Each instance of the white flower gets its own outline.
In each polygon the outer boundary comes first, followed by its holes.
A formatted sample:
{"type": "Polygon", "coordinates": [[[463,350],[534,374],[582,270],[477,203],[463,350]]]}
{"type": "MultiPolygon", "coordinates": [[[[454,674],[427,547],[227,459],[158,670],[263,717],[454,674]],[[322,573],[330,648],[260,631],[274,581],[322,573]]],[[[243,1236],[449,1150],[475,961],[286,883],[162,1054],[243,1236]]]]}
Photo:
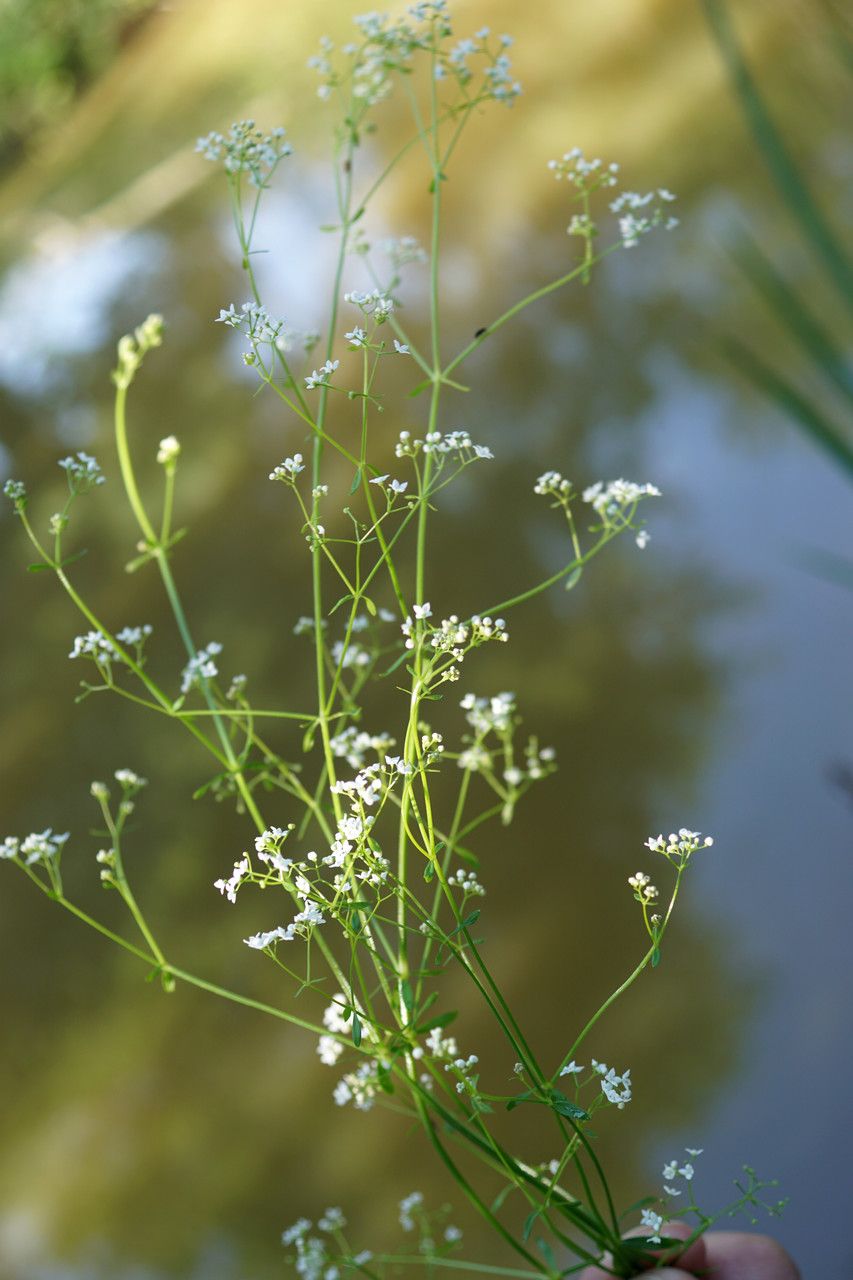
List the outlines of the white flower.
{"type": "Polygon", "coordinates": [[[214,659],[222,650],[222,645],[215,641],[210,643],[194,655],[184,668],[181,678],[181,691],[185,696],[195,685],[202,686],[204,681],[215,678],[218,674],[218,668],[214,659]]]}
{"type": "Polygon", "coordinates": [[[161,440],[159,446],[156,459],[159,464],[164,465],[168,465],[174,463],[177,459],[181,451],[180,443],[174,435],[170,435],[161,440]]]}
{"type": "Polygon", "coordinates": [[[269,931],[256,934],[244,940],[245,944],[253,949],[263,950],[269,947],[278,940],[290,941],[293,937],[293,926],[289,924],[286,928],[281,926],[269,931]]]}
{"type": "Polygon", "coordinates": [[[235,863],[230,877],[226,879],[220,879],[214,882],[214,886],[232,903],[236,903],[237,891],[244,878],[250,874],[250,866],[248,857],[244,856],[241,860],[235,863]]]}
{"type": "Polygon", "coordinates": [[[396,353],[403,355],[409,354],[409,348],[407,344],[401,344],[395,337],[394,342],[394,348],[396,353]]]}
{"type": "Polygon", "coordinates": [[[104,483],[105,478],[102,474],[100,467],[94,457],[79,450],[76,455],[71,455],[59,461],[58,466],[65,470],[71,491],[75,493],[82,493],[95,486],[104,483]]]}
{"type": "Polygon", "coordinates": [[[650,535],[644,528],[636,534],[635,543],[640,550],[644,550],[650,539],[650,535]]]}
{"type": "Polygon", "coordinates": [[[115,771],[114,776],[123,788],[137,790],[147,786],[147,779],[141,777],[129,769],[125,768],[115,771]]]}
{"type": "Polygon", "coordinates": [[[579,1065],[573,1060],[560,1070],[560,1076],[568,1075],[581,1074],[584,1069],[582,1065],[579,1065]]]}
{"type": "Polygon", "coordinates": [[[413,613],[416,620],[426,620],[432,616],[432,610],[431,605],[428,601],[422,604],[415,604],[413,607],[413,613]]]}
{"type": "Polygon", "coordinates": [[[291,457],[286,457],[283,462],[276,466],[269,476],[269,480],[281,480],[287,483],[292,483],[297,475],[301,473],[305,468],[302,454],[297,452],[291,457]]]}
{"type": "Polygon", "coordinates": [[[214,131],[197,140],[195,150],[207,160],[222,162],[227,173],[232,174],[248,173],[251,184],[262,188],[281,159],[291,154],[292,149],[285,139],[285,130],[279,126],[265,136],[256,126],[253,119],[233,123],[226,136],[214,131]]]}
{"type": "Polygon", "coordinates": [[[319,1037],[317,1048],[317,1053],[322,1063],[331,1066],[336,1064],[344,1050],[343,1044],[331,1036],[324,1035],[319,1037]]]}
{"type": "Polygon", "coordinates": [[[412,1211],[422,1205],[424,1198],[422,1193],[415,1191],[408,1196],[401,1200],[399,1206],[400,1214],[399,1218],[400,1224],[405,1231],[412,1231],[415,1227],[415,1222],[412,1216],[412,1211]]]}
{"type": "Polygon", "coordinates": [[[661,1239],[660,1232],[664,1219],[661,1215],[649,1209],[643,1209],[641,1212],[641,1225],[650,1229],[652,1233],[648,1238],[652,1243],[660,1243],[661,1239]]]}
{"type": "Polygon", "coordinates": [[[340,364],[340,360],[327,360],[319,370],[315,370],[308,376],[304,379],[307,389],[314,389],[319,386],[327,386],[329,377],[336,371],[340,364]]]}

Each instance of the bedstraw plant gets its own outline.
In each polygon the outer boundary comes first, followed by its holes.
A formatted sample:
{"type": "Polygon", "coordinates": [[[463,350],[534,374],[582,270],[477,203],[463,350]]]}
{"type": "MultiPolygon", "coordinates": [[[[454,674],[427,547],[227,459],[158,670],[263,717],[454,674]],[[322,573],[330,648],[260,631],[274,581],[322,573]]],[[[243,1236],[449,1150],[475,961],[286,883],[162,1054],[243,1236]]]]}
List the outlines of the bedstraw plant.
{"type": "MultiPolygon", "coordinates": [[[[302,1277],[384,1276],[405,1261],[437,1270],[557,1280],[594,1262],[623,1278],[667,1255],[666,1218],[679,1209],[693,1215],[696,1236],[714,1220],[693,1199],[695,1149],[665,1165],[663,1192],[618,1212],[591,1130],[632,1101],[631,1073],[591,1058],[587,1043],[599,1019],[645,970],[659,965],[684,874],[713,840],[687,828],[646,839],[646,855],[668,882],[660,891],[643,869],[629,877],[646,941],[632,972],[566,1043],[562,1059],[543,1063],[489,968],[482,868],[473,846],[487,822],[511,823],[523,796],[556,769],[553,750],[523,737],[514,695],[479,690],[477,649],[507,643],[529,600],[548,590],[573,588],[612,541],[628,535],[642,551],[649,537],[641,516],[657,488],[620,479],[577,486],[555,469],[529,481],[565,532],[565,560],[560,569],[465,616],[455,612],[451,586],[429,576],[430,533],[445,489],[464,471],[490,467],[490,443],[473,439],[448,405],[470,355],[525,309],[556,289],[587,283],[603,258],[635,249],[646,234],[675,226],[668,189],[639,193],[622,188],[618,167],[570,150],[549,166],[566,189],[570,251],[555,278],[509,306],[452,355],[442,338],[441,263],[443,195],[460,136],[484,109],[511,109],[520,91],[509,61],[510,38],[483,29],[457,40],[444,0],[413,5],[400,21],[371,13],[357,19],[354,41],[339,48],[326,39],[312,62],[333,127],[337,257],[324,336],[302,336],[262,298],[254,268],[258,207],[291,149],[282,128],[265,134],[247,120],[198,141],[200,154],[224,168],[249,299],[219,312],[265,393],[278,399],[290,454],[271,465],[269,480],[300,513],[312,584],[311,612],[292,621],[314,653],[311,704],[288,709],[254,707],[245,674],[222,679],[223,645],[200,642],[182,603],[173,519],[182,453],[174,435],[158,444],[163,491],[158,505],[137,483],[127,418],[128,398],[140,368],[164,341],[163,321],[154,314],[119,342],[115,373],[115,461],[139,541],[128,570],[159,573],[187,659],[168,688],[152,679],[146,656],[156,640],[149,625],[114,625],[96,614],[75,586],[70,538],[76,504],[105,481],[96,459],[82,452],[61,460],[69,495],[44,536],[31,522],[21,481],[4,486],[35,550],[85,620],[69,657],[84,666],[83,696],[106,691],[169,720],[215,763],[214,792],[235,804],[251,829],[243,852],[221,851],[223,905],[263,887],[264,927],[244,943],[281,974],[281,1004],[266,1004],[187,971],[163,945],[134,895],[126,864],[126,823],[147,783],[128,767],[91,787],[104,835],[95,859],[104,889],[119,895],[129,915],[126,935],[107,927],[66,897],[61,869],[68,833],[6,837],[0,852],[53,901],[139,959],[168,992],[183,982],[311,1032],[322,1064],[335,1072],[334,1103],[365,1110],[386,1104],[417,1122],[460,1193],[505,1243],[507,1266],[480,1264],[461,1255],[461,1232],[416,1192],[401,1199],[400,1225],[415,1247],[375,1256],[350,1240],[339,1208],[285,1230],[286,1253],[302,1277]],[[429,242],[423,249],[412,237],[375,245],[363,230],[371,203],[409,153],[420,155],[431,209],[429,242]],[[481,1063],[443,999],[443,979],[460,968],[500,1027],[506,1054],[481,1063]],[[521,1127],[532,1106],[546,1111],[558,1156],[540,1167],[521,1159],[495,1130],[495,1115],[512,1111],[521,1127]],[[412,133],[377,175],[373,150],[363,146],[392,91],[412,133]],[[404,271],[424,271],[428,281],[428,339],[420,345],[399,304],[404,271]],[[395,408],[384,392],[388,360],[407,362],[412,398],[395,408]],[[300,731],[293,760],[267,741],[268,727],[283,720],[300,731]],[[447,741],[429,719],[439,699],[458,708],[458,733],[447,741]],[[386,729],[375,723],[375,690],[395,690],[398,721],[386,729]],[[378,412],[398,426],[392,461],[376,446],[378,412]],[[364,287],[344,292],[344,274],[355,253],[364,287]],[[622,1239],[639,1214],[640,1235],[622,1239]],[[341,459],[349,477],[340,491],[341,459]]],[[[760,1205],[765,1184],[749,1170],[728,1213],[760,1205]]]]}

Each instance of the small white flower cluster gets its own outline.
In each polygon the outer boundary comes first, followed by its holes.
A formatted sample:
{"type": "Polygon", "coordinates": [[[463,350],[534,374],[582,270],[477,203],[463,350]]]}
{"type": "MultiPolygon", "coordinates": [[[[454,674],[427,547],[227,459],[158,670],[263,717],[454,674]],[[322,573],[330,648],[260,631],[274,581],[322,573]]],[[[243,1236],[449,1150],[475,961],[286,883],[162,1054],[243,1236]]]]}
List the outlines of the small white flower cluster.
{"type": "Polygon", "coordinates": [[[446,433],[438,431],[427,433],[424,439],[412,439],[410,432],[405,430],[399,433],[398,441],[394,448],[397,458],[416,457],[421,451],[426,455],[455,455],[457,461],[464,463],[478,459],[492,460],[494,455],[487,446],[473,444],[468,432],[464,430],[456,430],[446,433]]]}
{"type": "Polygon", "coordinates": [[[339,367],[341,361],[328,359],[319,369],[315,369],[311,374],[304,378],[306,389],[311,390],[321,386],[329,386],[328,380],[331,376],[339,367]]]}
{"type": "Polygon", "coordinates": [[[627,1068],[620,1076],[616,1071],[605,1064],[592,1059],[592,1067],[595,1073],[600,1077],[600,1087],[606,1099],[621,1110],[632,1098],[631,1071],[627,1068]]]}
{"type": "MultiPolygon", "coordinates": [[[[626,248],[634,247],[642,236],[659,227],[670,231],[678,225],[678,219],[665,213],[665,207],[677,198],[667,189],[661,188],[643,194],[624,190],[610,202],[609,208],[617,217],[622,246],[626,248]]],[[[607,165],[599,158],[587,160],[579,147],[565,153],[561,159],[549,161],[548,165],[557,180],[565,179],[579,190],[579,197],[588,201],[590,195],[602,188],[612,188],[618,185],[619,165],[614,163],[607,165]]],[[[597,233],[597,225],[586,209],[571,218],[567,228],[568,234],[579,236],[591,241],[597,233]]]]}
{"type": "Polygon", "coordinates": [[[95,458],[81,450],[74,455],[70,455],[58,462],[58,466],[66,472],[70,491],[75,494],[82,494],[96,486],[104,483],[105,479],[95,458]]]}
{"type": "MultiPolygon", "coordinates": [[[[340,793],[348,795],[351,812],[340,819],[328,854],[322,858],[322,864],[340,872],[348,864],[354,879],[373,888],[380,888],[389,879],[390,865],[375,842],[368,838],[374,819],[373,815],[365,814],[365,805],[370,805],[374,782],[382,789],[393,784],[391,779],[378,780],[376,773],[380,765],[371,766],[350,783],[344,783],[340,793]]],[[[353,883],[342,874],[337,874],[333,882],[336,895],[352,891],[353,883]]]]}
{"type": "Polygon", "coordinates": [[[463,889],[463,902],[473,896],[485,896],[486,891],[484,886],[479,881],[475,872],[459,868],[448,876],[448,884],[463,889]]]}
{"type": "Polygon", "coordinates": [[[232,678],[228,689],[226,693],[226,699],[233,702],[238,701],[242,699],[247,685],[248,678],[245,673],[237,673],[232,678]]]}
{"type": "Polygon", "coordinates": [[[394,303],[392,298],[378,289],[368,291],[351,291],[344,294],[344,301],[355,306],[366,316],[371,316],[376,324],[382,324],[394,310],[394,303]]]}
{"type": "Polygon", "coordinates": [[[147,779],[142,777],[129,768],[123,768],[115,771],[114,776],[126,793],[133,794],[137,792],[149,784],[147,779]]]}
{"type": "Polygon", "coordinates": [[[343,640],[335,640],[331,648],[331,657],[334,664],[344,670],[349,669],[353,670],[368,667],[373,660],[373,656],[369,650],[360,644],[351,641],[347,643],[343,640]]]}
{"type": "MultiPolygon", "coordinates": [[[[293,859],[282,857],[281,848],[295,825],[290,823],[286,829],[272,826],[255,838],[254,845],[259,860],[272,867],[281,877],[289,874],[293,865],[293,859]]],[[[217,882],[218,888],[223,882],[217,882]]]]}
{"type": "MultiPolygon", "coordinates": [[[[583,1084],[595,1079],[599,1084],[604,1098],[621,1110],[632,1098],[631,1070],[627,1069],[620,1075],[610,1066],[593,1058],[591,1062],[592,1073],[583,1084]]],[[[560,1069],[559,1075],[580,1077],[586,1068],[573,1060],[560,1069]]]]}
{"type": "Polygon", "coordinates": [[[386,474],[375,477],[370,480],[370,484],[374,484],[383,489],[389,499],[389,503],[393,501],[394,497],[402,496],[408,488],[408,482],[401,481],[386,474]]]}
{"type": "Polygon", "coordinates": [[[68,655],[70,659],[74,659],[85,656],[90,657],[100,664],[107,664],[113,661],[121,661],[120,655],[111,641],[99,631],[90,631],[74,638],[72,649],[68,655]]]}
{"type": "Polygon", "coordinates": [[[243,940],[251,949],[264,950],[279,941],[291,941],[297,936],[308,937],[314,927],[325,924],[325,918],[322,913],[314,904],[306,902],[302,910],[297,913],[288,925],[277,927],[269,931],[258,933],[243,940]]]}
{"type": "Polygon", "coordinates": [[[489,42],[489,28],[482,27],[472,39],[463,39],[448,49],[443,43],[452,33],[447,7],[442,0],[422,0],[408,8],[406,16],[394,22],[388,15],[374,11],[354,17],[362,43],[344,45],[340,52],[350,63],[338,68],[333,60],[335,45],[327,36],[320,40],[320,53],[309,59],[308,65],[322,77],[317,96],[324,100],[349,81],[353,96],[363,112],[388,96],[392,89],[392,74],[395,70],[410,75],[413,54],[422,49],[433,59],[435,78],[441,80],[455,80],[467,99],[481,100],[488,97],[510,106],[521,91],[521,86],[514,80],[506,51],[513,42],[509,35],[499,36],[497,53],[489,42]],[[475,55],[481,59],[482,79],[474,85],[475,74],[467,60],[475,55]]]}
{"type": "Polygon", "coordinates": [[[0,845],[0,859],[23,862],[25,866],[32,866],[38,863],[45,865],[56,861],[69,837],[69,833],[54,833],[50,827],[41,832],[32,833],[21,840],[12,836],[6,837],[0,845]]]}
{"type": "Polygon", "coordinates": [[[284,321],[273,319],[265,306],[250,300],[242,304],[238,312],[232,302],[227,309],[221,309],[216,321],[241,332],[254,344],[260,343],[275,344],[281,339],[284,328],[284,321]]]}
{"type": "MultiPolygon", "coordinates": [[[[444,1034],[442,1028],[436,1026],[428,1034],[425,1040],[424,1051],[432,1058],[442,1061],[456,1058],[459,1052],[456,1040],[453,1036],[444,1034]]],[[[416,1049],[414,1056],[419,1053],[416,1049]]]]}
{"type": "MultiPolygon", "coordinates": [[[[462,661],[468,651],[491,640],[506,642],[509,638],[504,620],[475,615],[467,622],[460,622],[458,615],[450,615],[434,627],[427,626],[423,631],[427,644],[438,654],[450,654],[455,661],[462,661]]],[[[432,613],[430,603],[413,607],[414,618],[408,616],[400,626],[405,639],[405,647],[412,650],[415,646],[416,622],[428,620],[432,613]]]]}
{"type": "Polygon", "coordinates": [[[371,1060],[363,1061],[353,1072],[345,1074],[338,1082],[333,1091],[333,1099],[338,1106],[344,1106],[351,1102],[356,1109],[366,1111],[372,1108],[379,1089],[376,1064],[371,1060]]]}
{"type": "Polygon", "coordinates": [[[381,765],[377,762],[366,766],[358,772],[353,779],[336,781],[329,790],[334,794],[347,796],[351,803],[355,806],[359,801],[361,805],[368,807],[375,805],[383,794],[384,784],[381,774],[381,765]]]}
{"type": "Polygon", "coordinates": [[[161,439],[156,457],[157,463],[168,468],[174,468],[181,451],[181,447],[178,439],[173,435],[161,439]]]}
{"type": "Polygon", "coordinates": [[[572,491],[572,482],[563,477],[561,473],[555,470],[549,470],[540,475],[534,487],[534,493],[543,496],[554,496],[562,502],[567,500],[572,491]]]}
{"type": "Polygon", "coordinates": [[[181,693],[185,695],[195,686],[202,687],[204,681],[215,678],[218,674],[218,668],[215,661],[216,656],[222,652],[222,645],[214,641],[198,651],[188,662],[182,672],[181,679],[181,693]]]}
{"type": "Polygon", "coordinates": [[[206,159],[215,162],[222,162],[227,173],[235,175],[248,172],[251,184],[262,189],[280,160],[292,153],[292,148],[285,140],[285,130],[281,127],[276,128],[266,135],[256,128],[254,120],[249,119],[232,124],[226,136],[214,131],[197,140],[195,150],[206,159]]]}
{"type": "Polygon", "coordinates": [[[132,334],[122,336],[117,345],[118,366],[112,373],[113,382],[120,389],[125,389],[129,386],[142,362],[144,355],[151,349],[162,345],[163,319],[161,315],[152,312],[132,334]]]}
{"type": "Polygon", "coordinates": [[[227,878],[221,878],[215,881],[214,885],[232,904],[236,902],[237,891],[244,880],[250,876],[251,872],[249,858],[244,855],[240,860],[234,863],[231,875],[227,878]]]}
{"type": "Polygon", "coordinates": [[[503,692],[489,698],[476,696],[472,693],[465,695],[459,705],[466,713],[466,721],[481,735],[491,732],[500,734],[512,729],[516,720],[516,702],[514,693],[503,692]]]}
{"type": "MultiPolygon", "coordinates": [[[[335,1065],[344,1051],[344,1044],[335,1036],[348,1036],[350,1032],[350,1023],[351,1015],[345,1016],[344,1008],[347,1003],[345,996],[338,992],[323,1013],[323,1023],[330,1034],[319,1037],[316,1051],[322,1063],[330,1066],[335,1065]]],[[[365,1025],[365,1033],[372,1033],[372,1029],[365,1025]]]]}
{"type": "Polygon", "coordinates": [[[378,755],[383,755],[395,744],[395,739],[387,733],[372,735],[353,726],[348,726],[330,739],[330,746],[333,754],[340,758],[344,758],[351,767],[358,770],[365,765],[368,752],[374,752],[378,755]]]}
{"type": "Polygon", "coordinates": [[[278,480],[288,484],[294,484],[296,478],[305,468],[302,454],[297,452],[291,457],[286,457],[283,462],[277,465],[269,475],[269,480],[278,480]]]}
{"type": "Polygon", "coordinates": [[[610,205],[611,211],[619,216],[619,228],[624,248],[635,247],[642,236],[661,226],[666,230],[671,230],[678,226],[678,218],[665,215],[664,206],[676,199],[675,194],[663,188],[642,194],[634,192],[622,192],[610,205]]]}
{"type": "MultiPolygon", "coordinates": [[[[306,615],[303,615],[298,618],[296,623],[293,628],[293,633],[295,636],[308,635],[314,636],[315,622],[314,618],[306,615]]],[[[326,619],[321,619],[320,625],[322,630],[327,629],[328,623],[326,619]]]]}
{"type": "MultiPolygon", "coordinates": [[[[296,1273],[304,1280],[340,1280],[341,1268],[332,1260],[333,1256],[329,1252],[329,1243],[320,1237],[309,1235],[313,1225],[309,1219],[301,1218],[282,1233],[282,1243],[284,1247],[296,1246],[296,1255],[292,1259],[296,1273]]],[[[327,1234],[333,1234],[346,1226],[346,1220],[340,1208],[332,1207],[318,1220],[317,1228],[327,1234]]],[[[372,1257],[371,1251],[364,1251],[348,1260],[360,1268],[368,1263],[372,1257]]]]}
{"type": "Polygon", "coordinates": [[[27,496],[25,485],[21,481],[9,478],[5,481],[3,487],[3,494],[14,504],[16,512],[19,514],[25,509],[27,496]]]}
{"type": "Polygon", "coordinates": [[[399,1206],[399,1221],[403,1231],[410,1232],[416,1229],[416,1223],[412,1215],[414,1210],[421,1208],[424,1202],[424,1198],[422,1193],[415,1191],[400,1201],[399,1206]]]}
{"type": "Polygon", "coordinates": [[[662,1215],[648,1208],[641,1210],[641,1226],[645,1227],[652,1233],[647,1238],[649,1242],[658,1244],[661,1243],[661,1229],[663,1225],[664,1219],[662,1215]]]}
{"type": "Polygon", "coordinates": [[[635,875],[629,876],[628,881],[629,885],[634,889],[634,897],[642,904],[648,904],[656,900],[659,895],[659,890],[650,882],[650,877],[639,871],[635,875]]]}
{"type": "Polygon", "coordinates": [[[388,238],[383,242],[382,246],[396,272],[404,266],[412,262],[422,264],[428,262],[428,255],[416,238],[410,235],[395,238],[388,238]]]}
{"type": "MultiPolygon", "coordinates": [[[[69,658],[90,657],[102,668],[107,667],[113,662],[123,662],[124,658],[110,639],[101,632],[93,630],[74,638],[72,649],[69,653],[69,658]]],[[[122,644],[135,647],[136,657],[140,661],[143,646],[154,630],[150,624],[143,624],[138,626],[122,628],[116,635],[116,640],[122,644]]]]}
{"type": "Polygon", "coordinates": [[[701,832],[681,828],[678,832],[672,832],[666,837],[662,834],[647,839],[644,844],[653,852],[659,852],[678,868],[683,868],[698,849],[713,846],[713,837],[703,837],[701,832]]]}
{"type": "Polygon", "coordinates": [[[642,498],[661,496],[661,491],[651,483],[639,484],[621,479],[606,483],[599,481],[583,490],[583,500],[592,506],[598,515],[608,521],[625,512],[627,508],[634,507],[642,498]]]}
{"type": "Polygon", "coordinates": [[[479,1060],[477,1055],[472,1054],[466,1058],[458,1057],[444,1064],[444,1070],[456,1077],[456,1092],[474,1097],[478,1096],[478,1087],[479,1074],[474,1074],[474,1069],[478,1064],[479,1060]]]}
{"type": "MultiPolygon", "coordinates": [[[[662,1170],[662,1175],[665,1180],[663,1190],[667,1196],[676,1196],[682,1194],[683,1188],[671,1185],[679,1177],[690,1183],[694,1177],[695,1173],[693,1164],[688,1161],[681,1166],[676,1158],[665,1164],[662,1170]]],[[[694,1159],[703,1153],[703,1149],[685,1148],[686,1154],[694,1159]]]]}
{"type": "Polygon", "coordinates": [[[535,781],[548,776],[556,770],[556,750],[552,747],[539,748],[537,740],[531,736],[525,748],[525,758],[527,777],[535,781]]]}
{"type": "Polygon", "coordinates": [[[579,147],[574,147],[557,160],[549,160],[548,165],[556,180],[565,180],[575,186],[582,192],[588,194],[601,187],[615,187],[618,182],[619,165],[615,163],[607,165],[599,158],[587,160],[579,147]]]}
{"type": "Polygon", "coordinates": [[[142,624],[137,626],[130,626],[122,628],[116,635],[116,639],[122,644],[131,645],[139,649],[152,634],[154,628],[149,624],[142,624]]]}

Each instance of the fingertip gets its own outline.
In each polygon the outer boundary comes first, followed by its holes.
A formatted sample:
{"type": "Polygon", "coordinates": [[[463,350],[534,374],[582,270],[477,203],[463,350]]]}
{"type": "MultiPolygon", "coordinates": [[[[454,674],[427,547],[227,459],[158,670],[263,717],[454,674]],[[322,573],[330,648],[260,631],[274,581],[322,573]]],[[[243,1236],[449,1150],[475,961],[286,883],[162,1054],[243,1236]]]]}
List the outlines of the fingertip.
{"type": "Polygon", "coordinates": [[[776,1240],[768,1236],[733,1232],[713,1232],[707,1236],[707,1260],[709,1280],[801,1280],[800,1272],[790,1255],[776,1240]]]}

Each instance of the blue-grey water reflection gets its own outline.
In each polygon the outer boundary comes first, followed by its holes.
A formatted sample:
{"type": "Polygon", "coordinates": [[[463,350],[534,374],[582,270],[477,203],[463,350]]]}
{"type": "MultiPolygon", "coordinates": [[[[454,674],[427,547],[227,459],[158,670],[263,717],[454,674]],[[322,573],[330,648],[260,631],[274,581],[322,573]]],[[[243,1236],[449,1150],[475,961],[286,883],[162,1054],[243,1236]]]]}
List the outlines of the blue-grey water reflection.
{"type": "MultiPolygon", "coordinates": [[[[641,863],[647,833],[683,823],[714,833],[717,844],[691,878],[687,902],[662,967],[601,1027],[596,1057],[632,1065],[637,1101],[602,1126],[602,1151],[630,1200],[657,1182],[661,1162],[680,1145],[703,1146],[702,1187],[710,1203],[724,1196],[743,1159],[779,1178],[793,1199],[778,1234],[818,1273],[840,1275],[852,1259],[842,1231],[814,1239],[813,1222],[841,1216],[850,1199],[841,1135],[853,1120],[844,1083],[852,1029],[845,985],[850,970],[850,798],[831,780],[850,755],[849,633],[853,595],[807,568],[812,550],[849,548],[850,493],[839,474],[779,417],[744,391],[715,353],[717,332],[745,312],[760,343],[776,340],[768,319],[751,305],[720,251],[721,230],[740,204],[760,215],[769,236],[783,234],[772,194],[762,187],[731,122],[731,141],[709,141],[710,174],[696,164],[695,105],[681,80],[663,97],[665,124],[646,101],[650,141],[625,148],[648,178],[685,191],[682,231],[610,262],[588,290],[554,297],[484,347],[465,369],[473,394],[448,401],[448,425],[465,425],[497,454],[446,496],[430,594],[460,613],[562,560],[563,546],[531,493],[533,479],[552,465],[583,481],[623,473],[660,484],[666,498],[650,513],[651,547],[618,546],[569,594],[560,592],[517,616],[510,646],[482,654],[464,686],[483,692],[514,688],[527,726],[557,747],[562,771],[482,845],[490,889],[483,919],[494,966],[544,1054],[555,1056],[642,946],[624,878],[641,863]]],[[[329,1097],[336,1076],[317,1062],[312,1043],[180,989],[172,998],[7,872],[0,889],[0,970],[4,974],[0,1122],[0,1273],[11,1280],[265,1280],[281,1273],[280,1231],[299,1215],[343,1204],[366,1247],[394,1238],[395,1199],[416,1186],[441,1201],[448,1189],[394,1116],[337,1111],[329,1097]]],[[[290,631],[310,598],[294,515],[265,481],[270,466],[302,443],[235,358],[234,345],[211,317],[244,294],[218,184],[198,190],[188,179],[145,226],[88,231],[64,254],[45,246],[10,269],[0,287],[4,469],[27,478],[42,522],[55,507],[57,449],[91,447],[114,473],[81,516],[80,587],[114,625],[151,620],[156,673],[173,681],[183,662],[154,579],[121,568],[135,550],[114,470],[109,467],[111,340],[154,308],[166,313],[169,329],[134,402],[134,430],[151,456],[161,435],[181,435],[185,458],[179,519],[193,529],[174,560],[199,642],[225,644],[226,670],[247,670],[263,705],[299,701],[308,654],[290,631]]],[[[91,779],[131,765],[152,779],[129,855],[141,898],[158,910],[167,949],[203,974],[274,1000],[277,982],[239,940],[259,926],[257,903],[227,908],[211,886],[246,840],[240,820],[209,800],[186,802],[207,776],[206,762],[124,704],[73,702],[79,673],[63,657],[81,626],[52,583],[25,570],[19,528],[4,512],[2,561],[5,778],[2,833],[53,825],[76,834],[67,856],[69,883],[82,904],[112,919],[91,871],[91,779]]],[[[487,171],[503,137],[488,121],[448,197],[449,350],[568,252],[556,192],[517,176],[532,152],[520,104],[511,118],[504,192],[487,171]]],[[[272,309],[309,330],[322,321],[323,278],[329,273],[331,237],[311,235],[329,217],[329,192],[312,160],[300,160],[271,199],[259,235],[271,253],[259,266],[272,309]]],[[[173,115],[148,125],[145,137],[114,80],[103,95],[103,144],[88,172],[93,207],[261,87],[262,41],[233,46],[234,84],[201,92],[178,129],[173,115]]],[[[523,68],[535,119],[615,146],[621,129],[603,102],[581,124],[574,101],[554,100],[555,58],[541,43],[523,68]]],[[[169,57],[177,81],[191,64],[175,42],[194,6],[179,7],[125,55],[125,74],[169,57]]],[[[35,204],[68,218],[87,214],[85,178],[58,169],[35,204]]],[[[423,232],[422,192],[402,188],[383,210],[373,234],[423,232]]],[[[486,1060],[498,1051],[485,1020],[460,987],[466,1041],[486,1060]]],[[[523,43],[539,39],[521,5],[501,5],[501,20],[523,43]]],[[[617,37],[611,70],[579,12],[578,41],[621,84],[617,37]]],[[[404,295],[416,317],[425,296],[415,270],[404,295]]],[[[678,27],[679,47],[696,52],[703,27],[678,27]]],[[[525,1139],[531,1160],[551,1158],[534,1126],[525,1139]]],[[[625,1],[623,18],[652,23],[652,9],[625,1]]],[[[395,714],[393,691],[376,693],[376,717],[395,714]]],[[[791,43],[790,14],[778,17],[777,39],[791,43]]],[[[276,37],[294,66],[297,35],[276,37]]],[[[472,1256],[487,1256],[465,1214],[472,1256]]]]}

